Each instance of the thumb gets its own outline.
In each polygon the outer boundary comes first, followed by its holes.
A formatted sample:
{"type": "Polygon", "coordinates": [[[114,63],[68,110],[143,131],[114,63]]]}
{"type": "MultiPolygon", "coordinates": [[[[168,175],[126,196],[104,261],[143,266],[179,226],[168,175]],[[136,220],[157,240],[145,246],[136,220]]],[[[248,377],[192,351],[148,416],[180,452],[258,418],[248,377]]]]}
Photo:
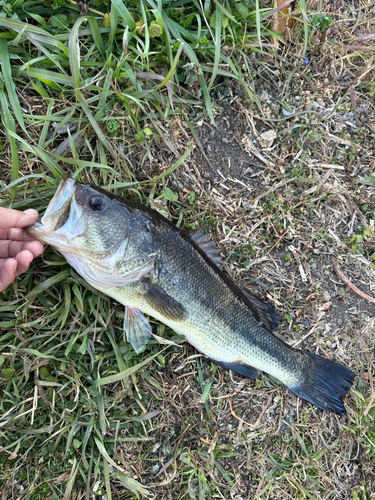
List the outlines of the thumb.
{"type": "Polygon", "coordinates": [[[17,228],[23,228],[28,226],[36,222],[38,218],[38,212],[33,209],[28,209],[24,212],[12,209],[0,208],[0,229],[17,228]]]}

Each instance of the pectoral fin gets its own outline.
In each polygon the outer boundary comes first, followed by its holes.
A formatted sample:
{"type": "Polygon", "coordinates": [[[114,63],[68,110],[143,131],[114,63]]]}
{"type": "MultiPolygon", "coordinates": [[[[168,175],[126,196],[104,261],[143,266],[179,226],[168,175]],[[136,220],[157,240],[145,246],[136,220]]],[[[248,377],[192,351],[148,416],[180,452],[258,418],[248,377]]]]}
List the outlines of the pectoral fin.
{"type": "Polygon", "coordinates": [[[166,319],[172,320],[179,321],[183,320],[187,318],[188,314],[186,310],[179,302],[174,299],[167,293],[161,288],[157,285],[146,282],[143,284],[145,293],[144,292],[143,298],[147,301],[149,305],[166,319]]]}
{"type": "Polygon", "coordinates": [[[126,333],[127,341],[132,344],[133,348],[138,354],[147,343],[151,335],[151,326],[144,316],[142,312],[135,308],[125,306],[124,325],[124,329],[126,333]]]}

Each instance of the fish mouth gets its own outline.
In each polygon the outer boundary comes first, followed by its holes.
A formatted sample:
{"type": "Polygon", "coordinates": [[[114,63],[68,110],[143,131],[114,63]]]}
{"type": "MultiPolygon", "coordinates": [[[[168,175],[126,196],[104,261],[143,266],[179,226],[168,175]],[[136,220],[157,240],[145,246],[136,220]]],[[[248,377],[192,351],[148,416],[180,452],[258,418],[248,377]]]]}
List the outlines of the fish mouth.
{"type": "Polygon", "coordinates": [[[60,183],[55,194],[51,200],[43,216],[34,224],[25,228],[25,232],[35,239],[39,240],[43,243],[50,243],[50,236],[60,230],[65,225],[69,218],[74,201],[76,189],[76,182],[68,175],[64,175],[61,179],[60,183]]]}

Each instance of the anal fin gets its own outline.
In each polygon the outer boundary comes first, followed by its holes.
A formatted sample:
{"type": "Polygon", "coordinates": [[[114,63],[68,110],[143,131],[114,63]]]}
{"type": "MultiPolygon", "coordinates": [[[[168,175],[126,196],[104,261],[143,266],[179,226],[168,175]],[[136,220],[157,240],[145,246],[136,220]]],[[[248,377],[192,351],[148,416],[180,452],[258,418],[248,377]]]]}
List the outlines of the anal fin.
{"type": "Polygon", "coordinates": [[[243,375],[251,379],[256,379],[260,376],[261,372],[257,369],[245,364],[241,363],[235,363],[221,362],[211,359],[212,362],[217,365],[225,369],[230,370],[241,375],[243,375]]]}
{"type": "Polygon", "coordinates": [[[124,322],[124,329],[126,333],[127,340],[133,347],[138,354],[147,343],[150,337],[152,332],[150,323],[147,320],[142,312],[135,308],[127,306],[125,307],[124,322]]]}

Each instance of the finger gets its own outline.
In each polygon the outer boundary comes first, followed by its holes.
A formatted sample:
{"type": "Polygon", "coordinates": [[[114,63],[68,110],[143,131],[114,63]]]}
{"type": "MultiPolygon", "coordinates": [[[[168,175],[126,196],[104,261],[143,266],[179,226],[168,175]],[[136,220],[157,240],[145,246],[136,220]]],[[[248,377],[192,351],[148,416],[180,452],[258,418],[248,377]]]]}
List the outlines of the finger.
{"type": "Polygon", "coordinates": [[[38,257],[42,252],[43,254],[44,246],[38,241],[33,240],[26,243],[25,244],[25,249],[32,253],[33,254],[33,258],[38,257]]]}
{"type": "Polygon", "coordinates": [[[16,275],[19,275],[27,271],[34,257],[32,253],[28,250],[25,250],[21,252],[16,256],[17,266],[16,271],[16,275]]]}
{"type": "Polygon", "coordinates": [[[16,274],[16,270],[18,266],[16,259],[5,259],[0,265],[0,292],[2,291],[14,281],[16,274]]]}
{"type": "Polygon", "coordinates": [[[0,258],[16,257],[20,252],[24,250],[28,250],[32,253],[34,257],[38,256],[43,250],[43,245],[36,241],[30,241],[26,242],[20,241],[5,240],[1,241],[0,239],[0,258]]]}
{"type": "Polygon", "coordinates": [[[37,241],[34,240],[27,243],[27,250],[28,250],[32,253],[34,258],[42,254],[44,249],[44,248],[43,244],[37,241]]]}
{"type": "Polygon", "coordinates": [[[33,238],[28,235],[20,228],[8,228],[6,229],[0,229],[0,240],[5,240],[24,241],[34,241],[33,238]]]}
{"type": "Polygon", "coordinates": [[[38,214],[36,210],[32,209],[29,209],[24,212],[19,211],[11,209],[1,208],[0,206],[0,228],[4,229],[11,228],[19,228],[26,227],[36,222],[38,218],[38,214]]]}

